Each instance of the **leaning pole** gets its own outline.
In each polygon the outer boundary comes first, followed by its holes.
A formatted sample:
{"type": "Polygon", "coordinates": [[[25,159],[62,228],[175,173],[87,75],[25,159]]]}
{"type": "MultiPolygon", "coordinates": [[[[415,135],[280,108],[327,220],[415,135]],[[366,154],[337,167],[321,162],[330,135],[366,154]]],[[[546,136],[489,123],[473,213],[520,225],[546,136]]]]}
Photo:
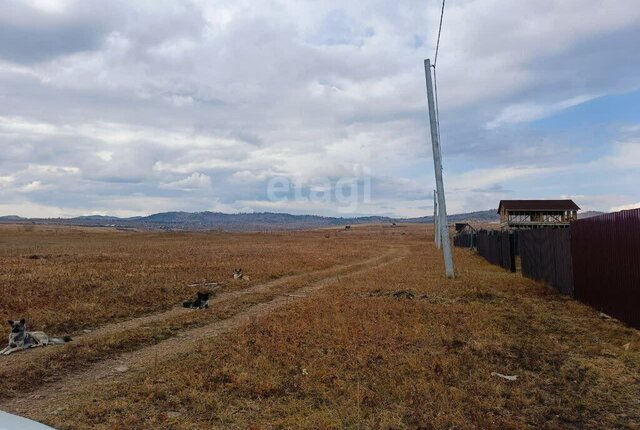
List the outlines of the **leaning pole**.
{"type": "Polygon", "coordinates": [[[435,176],[437,193],[438,219],[438,226],[440,234],[440,240],[444,255],[445,269],[447,278],[454,278],[454,268],[450,242],[446,211],[445,195],[443,181],[441,153],[439,138],[439,133],[436,116],[431,71],[431,63],[428,58],[424,62],[427,92],[427,96],[430,124],[435,176]]]}

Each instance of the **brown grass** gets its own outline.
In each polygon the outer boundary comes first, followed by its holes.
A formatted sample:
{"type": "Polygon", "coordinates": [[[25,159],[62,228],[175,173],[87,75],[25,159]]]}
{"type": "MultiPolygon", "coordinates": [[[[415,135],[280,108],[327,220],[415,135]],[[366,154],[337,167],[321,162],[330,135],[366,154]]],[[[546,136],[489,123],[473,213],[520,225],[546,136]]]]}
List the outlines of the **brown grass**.
{"type": "MultiPolygon", "coordinates": [[[[246,233],[135,233],[103,229],[28,226],[0,226],[0,319],[26,317],[31,328],[56,333],[72,333],[106,323],[169,309],[194,295],[197,289],[186,285],[199,282],[214,281],[226,283],[226,291],[249,286],[288,275],[320,269],[373,255],[375,251],[364,237],[357,241],[344,241],[343,236],[331,234],[327,239],[324,231],[293,232],[268,234],[246,233]],[[235,267],[242,267],[251,281],[233,282],[232,273],[235,267]]],[[[3,339],[8,334],[8,325],[1,324],[0,335],[3,339]]]]}
{"type": "Polygon", "coordinates": [[[455,428],[512,429],[533,428],[566,429],[638,428],[640,424],[640,339],[638,332],[616,321],[599,319],[597,312],[532,281],[507,273],[465,250],[456,250],[457,280],[444,280],[441,259],[422,227],[412,227],[405,236],[383,236],[378,229],[344,240],[352,249],[377,250],[383,245],[409,246],[412,252],[400,264],[383,266],[358,277],[344,277],[340,283],[205,344],[150,369],[132,372],[122,380],[85,388],[52,415],[31,414],[61,429],[185,429],[208,428],[269,429],[273,428],[426,429],[455,428]],[[491,371],[520,377],[513,382],[491,376],[491,371]]]}

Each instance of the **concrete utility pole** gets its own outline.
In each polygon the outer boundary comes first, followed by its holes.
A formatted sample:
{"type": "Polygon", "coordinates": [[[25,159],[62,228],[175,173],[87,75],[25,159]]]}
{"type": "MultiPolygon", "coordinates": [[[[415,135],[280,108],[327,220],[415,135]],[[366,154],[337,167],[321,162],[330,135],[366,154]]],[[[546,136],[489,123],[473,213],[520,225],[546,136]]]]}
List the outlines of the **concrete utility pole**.
{"type": "Polygon", "coordinates": [[[437,192],[438,191],[434,190],[434,238],[437,249],[441,249],[441,239],[438,220],[439,215],[438,215],[437,192]]]}
{"type": "Polygon", "coordinates": [[[443,181],[442,168],[441,153],[435,108],[431,70],[431,63],[428,58],[424,62],[427,92],[427,97],[429,113],[434,165],[437,191],[438,215],[439,222],[438,230],[441,234],[441,240],[444,256],[446,275],[449,279],[454,277],[454,270],[447,219],[445,197],[443,181]]]}

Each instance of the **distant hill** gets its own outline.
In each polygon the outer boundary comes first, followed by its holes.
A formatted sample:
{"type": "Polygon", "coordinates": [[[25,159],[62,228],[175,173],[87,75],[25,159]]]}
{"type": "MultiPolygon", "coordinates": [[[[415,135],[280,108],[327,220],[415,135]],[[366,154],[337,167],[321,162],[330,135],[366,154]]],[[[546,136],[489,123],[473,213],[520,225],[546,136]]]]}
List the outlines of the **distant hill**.
{"type": "Polygon", "coordinates": [[[311,215],[294,215],[286,213],[270,213],[272,212],[229,214],[214,212],[199,212],[195,213],[185,212],[166,212],[139,218],[135,221],[141,224],[172,229],[183,229],[186,225],[191,229],[255,230],[268,229],[290,229],[328,227],[349,224],[358,224],[376,222],[389,222],[391,218],[379,217],[368,217],[348,218],[326,217],[311,215]]]}
{"type": "MultiPolygon", "coordinates": [[[[111,216],[92,215],[69,218],[23,218],[14,216],[0,217],[0,223],[21,223],[26,222],[40,224],[48,224],[131,228],[147,230],[224,230],[233,231],[302,229],[376,223],[428,223],[433,222],[433,216],[414,218],[397,218],[374,216],[346,218],[338,217],[326,217],[314,215],[294,215],[286,213],[274,213],[270,212],[229,214],[205,211],[207,212],[164,212],[141,217],[122,218],[111,216]]],[[[449,222],[472,221],[490,222],[499,220],[495,210],[490,210],[463,214],[448,215],[449,222]]]]}
{"type": "Polygon", "coordinates": [[[0,216],[0,222],[9,222],[25,220],[27,219],[19,216],[11,215],[7,215],[9,216],[0,216]]]}
{"type": "MultiPolygon", "coordinates": [[[[447,217],[448,222],[462,222],[464,221],[469,222],[473,221],[478,222],[496,222],[500,220],[496,209],[490,209],[492,210],[479,211],[460,214],[449,214],[447,217]]],[[[405,222],[428,223],[433,222],[433,216],[427,216],[425,217],[414,218],[403,220],[405,222]]]]}

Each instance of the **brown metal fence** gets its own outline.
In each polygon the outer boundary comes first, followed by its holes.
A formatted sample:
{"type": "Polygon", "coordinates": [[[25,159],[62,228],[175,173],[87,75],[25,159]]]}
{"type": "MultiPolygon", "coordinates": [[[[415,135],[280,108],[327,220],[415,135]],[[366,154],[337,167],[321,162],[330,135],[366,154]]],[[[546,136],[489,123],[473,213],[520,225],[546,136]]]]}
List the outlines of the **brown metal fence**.
{"type": "Polygon", "coordinates": [[[547,228],[519,231],[515,233],[482,230],[474,234],[460,234],[454,238],[454,245],[464,247],[476,247],[478,253],[491,263],[515,272],[515,253],[521,256],[521,271],[524,276],[547,283],[565,294],[571,295],[588,304],[635,327],[640,329],[640,209],[634,209],[571,222],[570,228],[559,229],[547,228]]]}
{"type": "Polygon", "coordinates": [[[576,298],[635,327],[640,328],[640,208],[595,217],[577,221],[571,224],[571,251],[573,256],[574,284],[576,298]]]}
{"type": "Polygon", "coordinates": [[[508,232],[496,231],[492,231],[480,230],[476,236],[476,246],[478,253],[491,263],[502,267],[514,273],[516,268],[513,241],[513,235],[508,232]]]}
{"type": "Polygon", "coordinates": [[[571,234],[569,229],[559,229],[543,228],[531,230],[522,230],[518,232],[519,252],[521,260],[521,271],[523,276],[540,281],[552,286],[564,294],[573,295],[573,277],[572,258],[570,246],[571,234]]]}

